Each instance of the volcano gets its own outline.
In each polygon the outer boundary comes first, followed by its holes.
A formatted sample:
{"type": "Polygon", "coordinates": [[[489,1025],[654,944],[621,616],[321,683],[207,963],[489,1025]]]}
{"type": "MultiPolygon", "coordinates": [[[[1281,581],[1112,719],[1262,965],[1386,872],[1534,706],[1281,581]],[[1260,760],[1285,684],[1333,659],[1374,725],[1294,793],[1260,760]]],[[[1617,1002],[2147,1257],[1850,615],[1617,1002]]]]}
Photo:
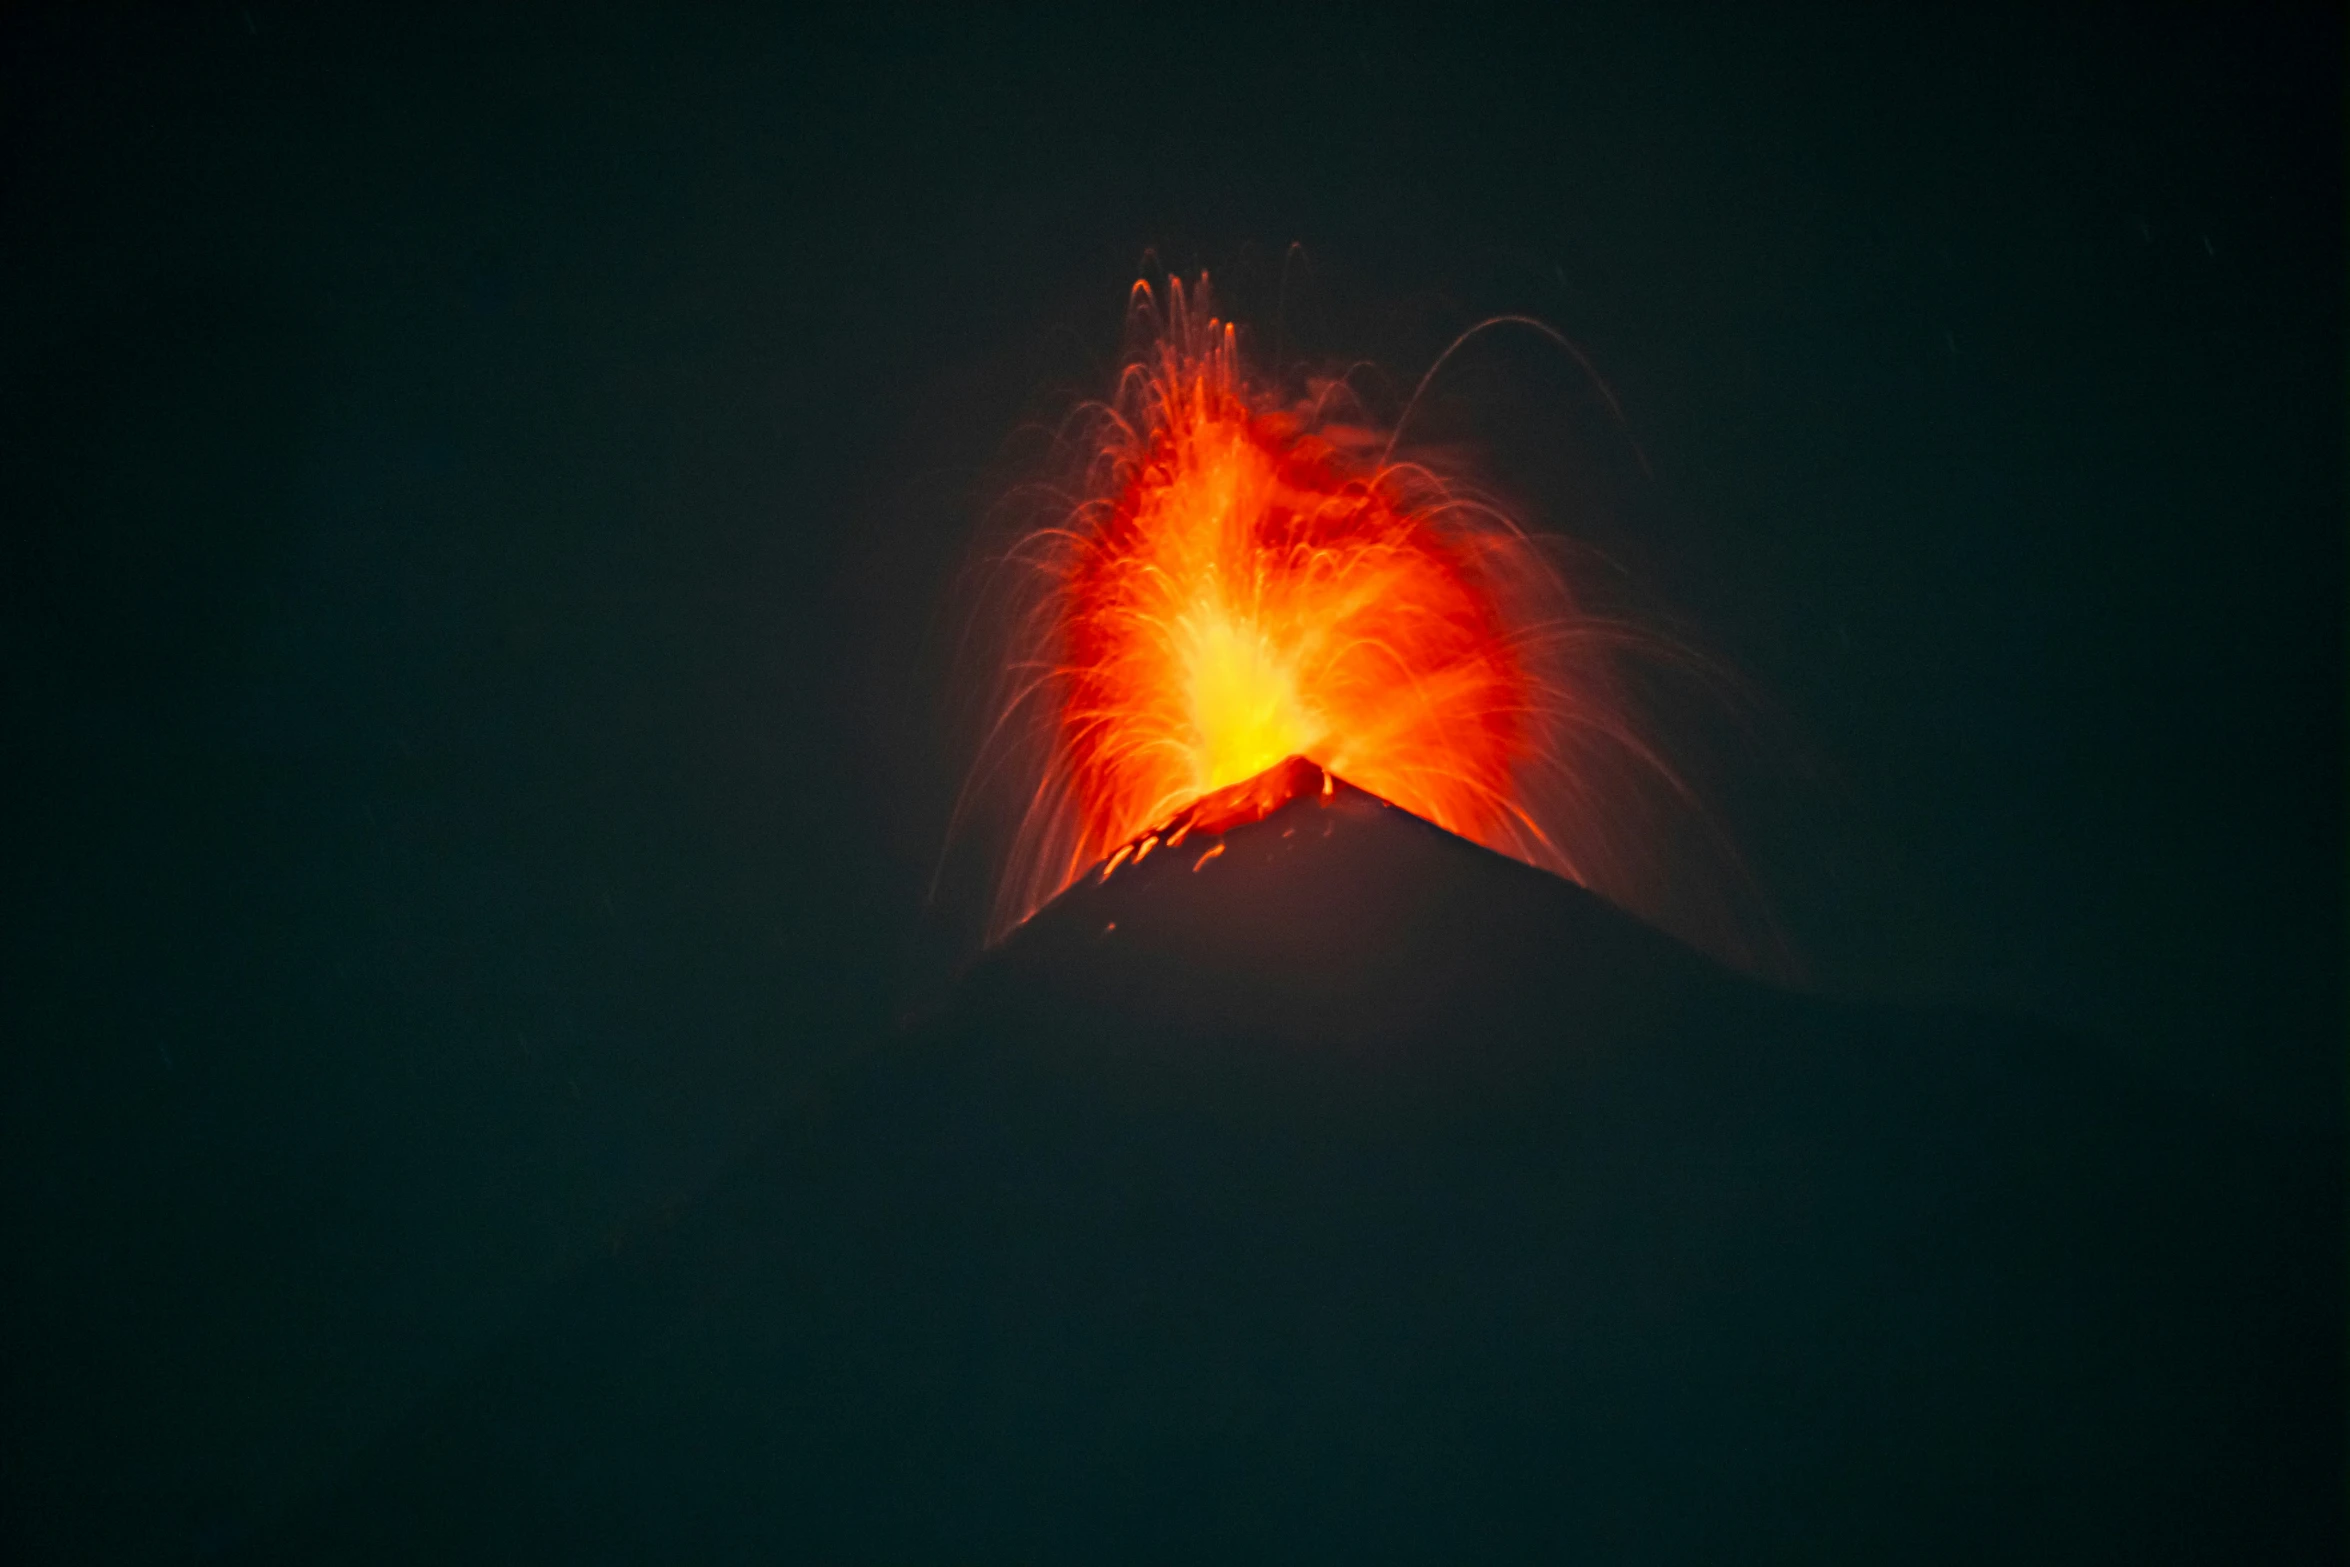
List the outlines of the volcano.
{"type": "Polygon", "coordinates": [[[822,1110],[550,1294],[536,1318],[282,1534],[284,1559],[1069,1560],[2328,1560],[2339,1548],[2343,1373],[2338,1150],[2262,1128],[2138,1074],[2118,1048],[2007,1018],[1836,1004],[1772,989],[1724,969],[1569,882],[1443,831],[1297,760],[1120,849],[975,963],[940,1009],[857,1055],[822,1110]]]}

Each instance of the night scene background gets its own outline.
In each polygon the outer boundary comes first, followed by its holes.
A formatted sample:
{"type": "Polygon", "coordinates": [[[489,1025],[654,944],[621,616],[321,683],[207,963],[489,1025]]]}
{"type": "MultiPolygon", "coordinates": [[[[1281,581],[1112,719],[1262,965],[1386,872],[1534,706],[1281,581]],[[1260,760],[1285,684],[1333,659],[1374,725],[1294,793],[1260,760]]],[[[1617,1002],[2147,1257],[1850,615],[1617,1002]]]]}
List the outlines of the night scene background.
{"type": "Polygon", "coordinates": [[[2016,1015],[2096,1039],[2183,1093],[2339,1157],[2344,999],[2342,21],[2333,8],[2019,8],[1934,20],[1854,8],[1560,10],[1507,28],[1419,14],[804,20],[776,8],[300,9],[250,5],[25,8],[5,22],[0,467],[12,841],[0,1043],[5,1258],[4,1535],[12,1559],[160,1562],[238,1555],[368,1474],[373,1455],[618,1249],[799,1115],[825,1073],[937,994],[969,949],[959,871],[929,898],[967,753],[956,597],[1024,419],[1103,389],[1139,270],[1211,271],[1244,324],[1411,378],[1482,317],[1532,314],[1579,344],[1622,412],[1552,363],[1488,361],[1483,418],[1530,454],[1524,483],[1757,693],[1709,777],[1812,992],[2016,1015]]]}

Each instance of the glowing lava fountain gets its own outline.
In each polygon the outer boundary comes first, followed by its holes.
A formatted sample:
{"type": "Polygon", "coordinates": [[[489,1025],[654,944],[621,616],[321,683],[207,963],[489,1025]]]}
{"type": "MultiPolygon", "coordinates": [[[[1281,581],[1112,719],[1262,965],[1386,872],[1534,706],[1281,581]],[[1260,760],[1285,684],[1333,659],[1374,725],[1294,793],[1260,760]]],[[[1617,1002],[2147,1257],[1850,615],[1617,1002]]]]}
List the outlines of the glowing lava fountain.
{"type": "Polygon", "coordinates": [[[1031,584],[992,745],[1023,753],[1026,791],[990,934],[1001,935],[1093,866],[1197,801],[1297,755],[1452,832],[1557,872],[1636,906],[1620,854],[1623,823],[1599,819],[1627,797],[1608,780],[1632,770],[1686,798],[1686,791],[1627,721],[1605,663],[1627,628],[1579,612],[1561,576],[1505,510],[1424,464],[1392,460],[1393,435],[1371,427],[1343,378],[1312,381],[1293,399],[1251,376],[1237,328],[1213,316],[1205,277],[1195,289],[1134,287],[1133,345],[1113,398],[1081,413],[1083,475],[1012,555],[1031,584]]]}

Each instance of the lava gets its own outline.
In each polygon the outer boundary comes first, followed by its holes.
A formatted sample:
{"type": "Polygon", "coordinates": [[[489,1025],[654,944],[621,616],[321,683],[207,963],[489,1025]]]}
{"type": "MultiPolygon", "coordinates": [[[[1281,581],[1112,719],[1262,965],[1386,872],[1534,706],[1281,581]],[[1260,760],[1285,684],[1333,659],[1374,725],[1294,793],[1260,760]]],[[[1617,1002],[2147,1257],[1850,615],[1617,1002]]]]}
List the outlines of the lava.
{"type": "MultiPolygon", "coordinates": [[[[1177,848],[1193,832],[1217,838],[1237,827],[1265,819],[1293,799],[1319,795],[1325,802],[1335,794],[1333,776],[1303,756],[1292,756],[1275,767],[1197,798],[1172,817],[1116,850],[1103,865],[1098,878],[1106,883],[1124,864],[1140,865],[1157,847],[1177,848]]],[[[1195,872],[1225,851],[1220,840],[1198,857],[1193,866],[1195,872]]]]}
{"type": "Polygon", "coordinates": [[[1464,837],[1489,838],[1510,814],[1514,769],[1531,755],[1528,678],[1473,550],[1386,473],[1273,407],[1245,381],[1234,328],[1209,319],[1195,332],[1169,331],[1142,385],[1142,418],[1108,463],[1117,485],[1074,543],[1057,608],[1064,681],[1059,722],[1071,790],[1083,823],[1080,856],[1089,859],[1204,796],[1299,754],[1464,837]]]}
{"type": "Polygon", "coordinates": [[[1395,431],[1378,429],[1342,376],[1285,388],[1255,372],[1236,326],[1214,315],[1204,276],[1195,287],[1136,285],[1129,319],[1138,329],[1113,397],[1080,411],[1077,482],[1057,489],[1056,511],[1011,553],[1028,586],[983,767],[1021,778],[1018,816],[990,928],[999,937],[1091,869],[1180,840],[1177,818],[1295,757],[1452,832],[1643,908],[1663,880],[1643,868],[1640,817],[1659,783],[1670,799],[1687,793],[1629,716],[1609,662],[1640,639],[1627,626],[1583,613],[1532,535],[1459,476],[1395,457],[1395,431]]]}

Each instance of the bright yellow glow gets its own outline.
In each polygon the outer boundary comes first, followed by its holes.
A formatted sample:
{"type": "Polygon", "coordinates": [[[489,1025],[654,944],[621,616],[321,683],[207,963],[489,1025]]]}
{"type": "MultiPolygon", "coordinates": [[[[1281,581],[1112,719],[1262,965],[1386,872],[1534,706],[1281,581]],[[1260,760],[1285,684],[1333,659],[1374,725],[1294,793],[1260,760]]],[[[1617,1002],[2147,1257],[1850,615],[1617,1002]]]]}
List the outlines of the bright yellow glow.
{"type": "Polygon", "coordinates": [[[1259,626],[1235,619],[1219,605],[1209,604],[1184,617],[1177,630],[1178,656],[1184,669],[1193,742],[1195,788],[1203,793],[1252,777],[1288,757],[1313,751],[1322,740],[1322,729],[1300,699],[1296,669],[1259,626]]]}

